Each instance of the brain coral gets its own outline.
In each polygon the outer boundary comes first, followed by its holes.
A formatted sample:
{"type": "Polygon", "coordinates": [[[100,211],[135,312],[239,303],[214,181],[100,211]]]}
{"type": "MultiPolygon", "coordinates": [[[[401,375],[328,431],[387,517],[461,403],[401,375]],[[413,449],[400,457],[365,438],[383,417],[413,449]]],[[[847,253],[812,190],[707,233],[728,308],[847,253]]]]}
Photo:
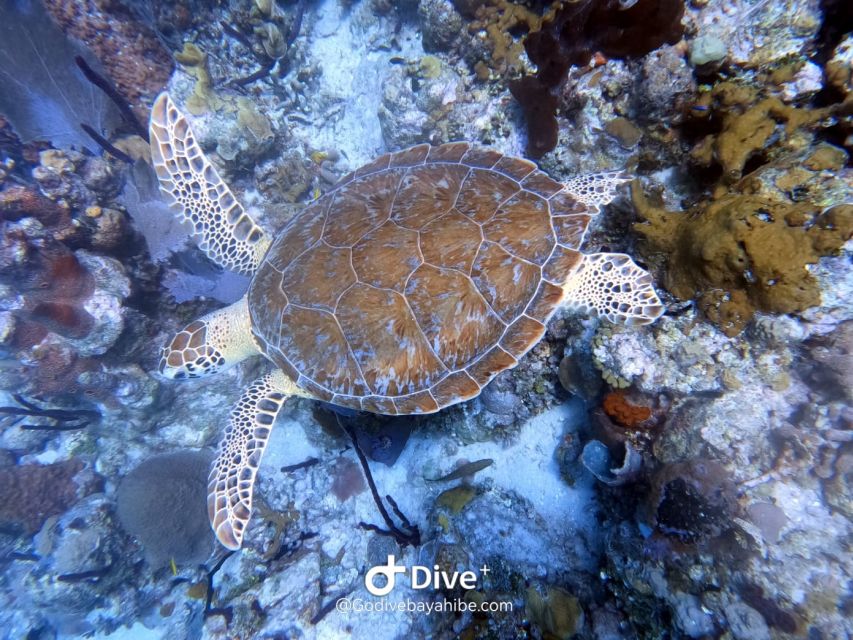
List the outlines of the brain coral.
{"type": "Polygon", "coordinates": [[[178,451],[172,453],[157,455],[146,460],[129,473],[117,490],[117,511],[122,527],[141,542],[148,562],[154,568],[165,566],[172,560],[179,564],[202,563],[212,550],[213,535],[208,522],[206,509],[207,477],[211,457],[206,451],[178,451]]]}

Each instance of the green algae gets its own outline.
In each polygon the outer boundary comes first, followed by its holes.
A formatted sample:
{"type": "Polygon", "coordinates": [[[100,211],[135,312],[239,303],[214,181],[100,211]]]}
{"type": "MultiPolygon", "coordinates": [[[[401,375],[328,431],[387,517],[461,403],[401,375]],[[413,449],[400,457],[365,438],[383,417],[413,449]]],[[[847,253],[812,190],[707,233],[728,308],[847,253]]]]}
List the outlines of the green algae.
{"type": "Polygon", "coordinates": [[[459,514],[470,502],[476,495],[476,489],[466,485],[461,485],[442,492],[436,499],[436,505],[447,509],[454,515],[459,514]]]}

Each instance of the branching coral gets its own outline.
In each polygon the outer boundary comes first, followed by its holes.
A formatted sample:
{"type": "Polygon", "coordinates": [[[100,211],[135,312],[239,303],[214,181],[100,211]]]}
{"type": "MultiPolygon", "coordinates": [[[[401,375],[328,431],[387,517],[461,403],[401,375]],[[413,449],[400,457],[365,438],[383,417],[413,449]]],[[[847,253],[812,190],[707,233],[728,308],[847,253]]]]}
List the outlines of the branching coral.
{"type": "Polygon", "coordinates": [[[707,134],[690,152],[693,163],[723,171],[709,198],[682,214],[667,211],[661,203],[647,198],[638,182],[632,186],[632,197],[641,223],[635,225],[649,258],[663,256],[667,264],[663,280],[667,289],[682,301],[696,299],[705,315],[731,337],[741,332],[756,310],[771,313],[797,313],[820,303],[817,282],[805,267],[838,251],[853,233],[853,206],[842,203],[849,190],[839,172],[848,158],[842,149],[826,144],[813,146],[814,126],[843,109],[841,104],[819,109],[793,108],[772,97],[763,97],[753,88],[724,81],[698,99],[693,118],[706,120],[705,126],[717,132],[707,134]]]}
{"type": "Polygon", "coordinates": [[[839,109],[835,106],[818,109],[798,108],[786,105],[776,97],[761,98],[754,88],[729,82],[724,82],[716,85],[711,91],[700,96],[693,109],[701,118],[719,121],[719,131],[706,136],[691,150],[691,159],[697,164],[704,167],[718,165],[722,168],[724,180],[731,182],[740,178],[747,163],[753,157],[772,152],[777,153],[795,142],[795,135],[829,117],[839,109]]]}
{"type": "Polygon", "coordinates": [[[473,14],[474,18],[469,25],[469,31],[473,33],[481,32],[488,42],[493,56],[489,62],[492,69],[502,74],[507,71],[518,71],[522,70],[521,57],[524,50],[524,44],[513,37],[513,33],[524,32],[531,33],[540,30],[545,20],[553,19],[560,2],[555,2],[541,15],[524,5],[508,0],[491,0],[481,3],[464,3],[459,1],[454,2],[463,14],[473,14]],[[475,4],[480,6],[466,6],[475,4]]]}

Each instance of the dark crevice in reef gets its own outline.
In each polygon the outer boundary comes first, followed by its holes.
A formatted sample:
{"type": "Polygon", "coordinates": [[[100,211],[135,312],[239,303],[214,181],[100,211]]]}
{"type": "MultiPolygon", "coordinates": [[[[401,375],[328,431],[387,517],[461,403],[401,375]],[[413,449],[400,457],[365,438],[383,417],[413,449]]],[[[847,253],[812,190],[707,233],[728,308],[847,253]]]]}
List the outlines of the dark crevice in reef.
{"type": "Polygon", "coordinates": [[[681,21],[684,9],[683,0],[639,0],[627,10],[619,0],[605,0],[597,2],[587,0],[574,3],[566,3],[556,13],[553,19],[544,23],[541,30],[529,34],[525,40],[525,49],[529,58],[538,68],[536,75],[523,77],[510,83],[510,90],[524,110],[528,132],[527,156],[539,158],[556,147],[558,127],[555,115],[557,99],[554,93],[562,82],[571,66],[587,65],[594,54],[598,52],[609,58],[632,58],[641,56],[666,44],[673,44],[680,39],[683,32],[681,21]]]}
{"type": "Polygon", "coordinates": [[[823,21],[816,42],[817,51],[814,57],[815,62],[823,66],[832,56],[835,49],[848,32],[853,31],[853,4],[848,0],[821,0],[820,4],[823,15],[823,21]]]}

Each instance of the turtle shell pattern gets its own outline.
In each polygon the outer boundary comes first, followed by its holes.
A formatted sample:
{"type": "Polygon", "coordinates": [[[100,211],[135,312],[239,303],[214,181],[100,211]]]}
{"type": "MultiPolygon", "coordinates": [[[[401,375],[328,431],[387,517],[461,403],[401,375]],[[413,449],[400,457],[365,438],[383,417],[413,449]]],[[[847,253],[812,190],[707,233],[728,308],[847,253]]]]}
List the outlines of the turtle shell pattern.
{"type": "Polygon", "coordinates": [[[544,335],[545,325],[562,298],[562,286],[582,258],[578,250],[594,210],[576,199],[531,162],[461,142],[432,147],[426,144],[383,156],[352,173],[290,221],[273,242],[252,281],[248,296],[253,332],[261,350],[301,387],[320,399],[343,406],[383,414],[429,413],[473,397],[498,373],[513,366],[544,335]]]}

